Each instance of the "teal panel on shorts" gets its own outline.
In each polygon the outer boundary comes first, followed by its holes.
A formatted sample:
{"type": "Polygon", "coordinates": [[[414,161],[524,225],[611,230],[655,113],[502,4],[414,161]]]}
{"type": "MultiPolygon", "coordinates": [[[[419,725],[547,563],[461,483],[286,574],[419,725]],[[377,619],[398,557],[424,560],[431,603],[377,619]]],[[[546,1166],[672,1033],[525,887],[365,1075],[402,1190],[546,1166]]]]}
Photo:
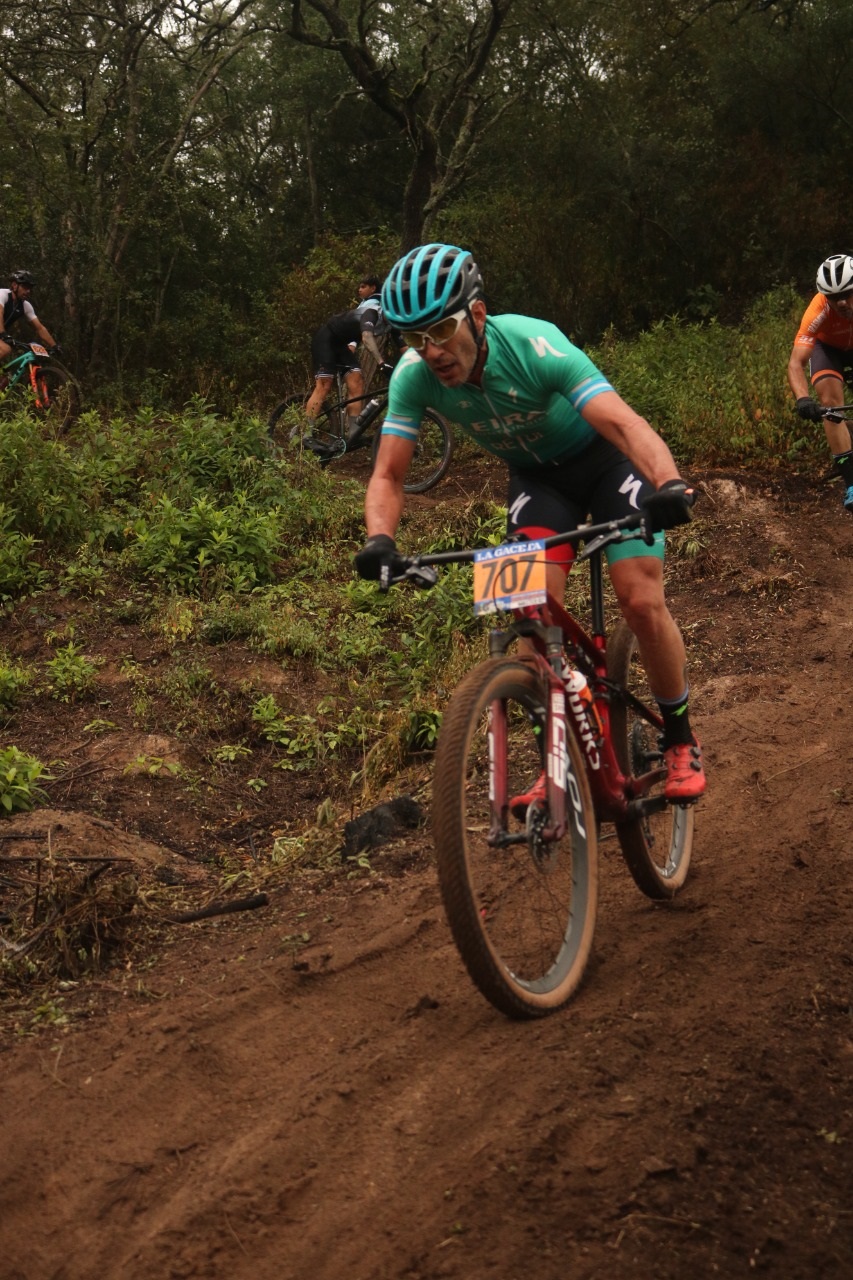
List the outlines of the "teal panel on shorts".
{"type": "Polygon", "coordinates": [[[649,556],[663,561],[665,554],[665,535],[662,531],[654,534],[654,541],[651,546],[645,543],[642,537],[612,544],[606,548],[605,553],[608,563],[611,564],[617,561],[649,556]]]}

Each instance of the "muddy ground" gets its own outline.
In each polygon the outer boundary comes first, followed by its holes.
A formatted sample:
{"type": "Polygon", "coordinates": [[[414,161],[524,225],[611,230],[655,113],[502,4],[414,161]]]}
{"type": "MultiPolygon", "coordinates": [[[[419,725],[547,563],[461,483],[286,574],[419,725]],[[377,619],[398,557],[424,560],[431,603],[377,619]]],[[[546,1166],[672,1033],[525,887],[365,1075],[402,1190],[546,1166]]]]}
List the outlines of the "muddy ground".
{"type": "MultiPolygon", "coordinates": [[[[37,724],[16,726],[15,743],[78,762],[48,809],[6,820],[1,853],[18,857],[50,838],[54,852],[127,857],[147,891],[124,946],[98,975],[65,982],[41,1008],[8,1001],[0,1044],[0,1271],[5,1280],[162,1280],[166,1277],[292,1280],[664,1280],[759,1273],[794,1280],[853,1275],[853,893],[850,662],[853,653],[852,520],[841,511],[838,487],[805,476],[707,475],[699,553],[672,566],[670,598],[690,645],[695,721],[705,743],[710,787],[698,811],[694,871],[675,903],[654,906],[635,889],[612,841],[602,844],[602,892],[593,958],[581,991],[565,1012],[533,1024],[505,1020],[472,987],[456,955],[440,908],[427,828],[408,832],[370,855],[369,868],[266,877],[266,907],[172,926],[161,894],[177,885],[185,909],[212,887],[204,849],[251,846],[260,862],[277,818],[266,795],[247,810],[177,802],[167,775],[133,780],[126,761],[170,758],[171,741],[141,743],[118,724],[97,767],[81,728],[93,709],[52,707],[37,724]]],[[[318,800],[298,777],[283,778],[307,806],[318,800]]]]}

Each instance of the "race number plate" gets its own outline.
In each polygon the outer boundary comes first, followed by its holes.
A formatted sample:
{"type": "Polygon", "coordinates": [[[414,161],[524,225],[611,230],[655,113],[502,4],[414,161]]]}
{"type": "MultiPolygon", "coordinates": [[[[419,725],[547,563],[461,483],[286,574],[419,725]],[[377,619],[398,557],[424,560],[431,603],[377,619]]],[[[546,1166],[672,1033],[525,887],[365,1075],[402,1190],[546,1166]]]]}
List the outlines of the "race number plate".
{"type": "Polygon", "coordinates": [[[524,543],[512,543],[476,552],[474,558],[474,615],[517,609],[547,601],[544,541],[537,540],[524,543]]]}
{"type": "Polygon", "coordinates": [[[37,343],[30,344],[31,351],[38,356],[45,357],[49,355],[49,353],[45,347],[37,343]]]}

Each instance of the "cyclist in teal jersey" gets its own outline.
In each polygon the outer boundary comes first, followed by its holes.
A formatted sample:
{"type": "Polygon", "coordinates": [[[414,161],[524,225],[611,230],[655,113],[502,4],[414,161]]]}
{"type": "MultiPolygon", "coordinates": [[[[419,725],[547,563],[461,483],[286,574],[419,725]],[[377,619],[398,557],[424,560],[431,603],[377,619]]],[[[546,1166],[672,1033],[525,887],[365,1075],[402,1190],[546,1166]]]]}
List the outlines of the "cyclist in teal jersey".
{"type": "MultiPolygon", "coordinates": [[[[662,438],[621,398],[589,358],[552,324],[522,315],[487,316],[480,271],[469,253],[453,245],[431,244],[413,250],[394,265],[381,291],[383,315],[398,329],[409,349],[394,371],[379,452],[366,495],[365,512],[368,538],[354,561],[360,576],[387,582],[400,563],[394,539],[404,506],[403,484],[425,407],[431,406],[454,421],[485,450],[507,461],[509,472],[507,539],[529,540],[576,528],[588,519],[607,522],[644,506],[657,533],[652,547],[637,539],[608,547],[609,572],[620,609],[637,637],[643,662],[663,718],[668,799],[696,799],[706,788],[701,749],[689,723],[685,649],[681,633],[666,604],[663,581],[664,529],[689,521],[693,497],[662,438]]],[[[548,551],[548,590],[561,599],[573,551],[562,546],[548,551]]],[[[528,794],[513,799],[516,813],[538,797],[545,782],[540,778],[528,794]]]]}

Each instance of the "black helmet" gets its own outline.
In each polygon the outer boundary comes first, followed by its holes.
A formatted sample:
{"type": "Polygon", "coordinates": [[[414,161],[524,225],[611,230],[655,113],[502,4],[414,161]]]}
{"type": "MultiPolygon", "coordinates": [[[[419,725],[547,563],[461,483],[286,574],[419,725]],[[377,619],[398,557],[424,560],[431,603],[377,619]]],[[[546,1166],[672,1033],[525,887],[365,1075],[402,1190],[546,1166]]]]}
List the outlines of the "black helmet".
{"type": "Polygon", "coordinates": [[[371,274],[361,277],[360,286],[370,286],[374,291],[378,291],[381,282],[378,276],[371,274]]]}
{"type": "Polygon", "coordinates": [[[11,273],[9,278],[11,283],[18,283],[31,289],[35,287],[35,278],[28,270],[18,270],[11,273]]]}

